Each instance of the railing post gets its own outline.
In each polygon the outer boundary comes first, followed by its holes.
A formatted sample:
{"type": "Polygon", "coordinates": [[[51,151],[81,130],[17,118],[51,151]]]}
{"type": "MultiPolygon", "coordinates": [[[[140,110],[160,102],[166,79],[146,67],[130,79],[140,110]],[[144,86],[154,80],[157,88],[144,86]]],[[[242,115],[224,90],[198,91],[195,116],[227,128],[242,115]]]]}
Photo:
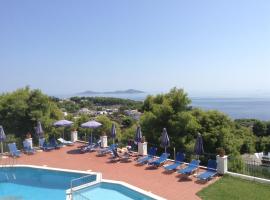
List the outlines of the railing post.
{"type": "Polygon", "coordinates": [[[222,175],[225,174],[228,170],[228,156],[224,155],[226,156],[221,157],[218,155],[216,156],[217,164],[217,172],[222,175]]]}

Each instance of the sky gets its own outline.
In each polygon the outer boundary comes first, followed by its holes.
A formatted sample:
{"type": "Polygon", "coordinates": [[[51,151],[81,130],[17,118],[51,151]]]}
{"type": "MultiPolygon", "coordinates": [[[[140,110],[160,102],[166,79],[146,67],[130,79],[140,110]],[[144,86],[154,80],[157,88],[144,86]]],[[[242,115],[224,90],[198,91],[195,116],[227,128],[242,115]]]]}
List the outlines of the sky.
{"type": "Polygon", "coordinates": [[[38,88],[49,94],[68,94],[82,92],[86,90],[101,91],[119,90],[132,88],[150,92],[167,91],[174,86],[185,89],[189,93],[196,95],[217,93],[230,95],[249,94],[270,94],[270,0],[228,0],[224,1],[208,0],[135,0],[4,0],[0,0],[0,92],[8,92],[27,85],[33,88],[38,88]]]}

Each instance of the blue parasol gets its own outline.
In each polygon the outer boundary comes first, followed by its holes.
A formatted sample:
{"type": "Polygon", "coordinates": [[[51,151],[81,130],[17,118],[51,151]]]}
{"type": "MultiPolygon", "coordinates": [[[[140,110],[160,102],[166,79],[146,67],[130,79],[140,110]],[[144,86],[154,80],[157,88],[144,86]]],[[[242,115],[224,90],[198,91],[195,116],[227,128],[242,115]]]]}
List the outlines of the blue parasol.
{"type": "Polygon", "coordinates": [[[165,154],[166,152],[167,147],[171,146],[170,145],[170,142],[166,128],[163,128],[163,130],[161,138],[161,145],[164,149],[165,147],[165,154]]]}
{"type": "Polygon", "coordinates": [[[3,127],[0,125],[0,136],[1,150],[1,154],[3,154],[3,143],[6,139],[6,135],[5,135],[3,127]]]}
{"type": "MultiPolygon", "coordinates": [[[[82,126],[80,127],[85,128],[89,128],[94,129],[99,127],[103,125],[102,124],[94,120],[90,121],[89,121],[80,125],[82,126]]],[[[93,143],[92,134],[92,130],[91,133],[91,145],[93,143]]],[[[86,139],[86,133],[85,135],[85,141],[86,139]]]]}

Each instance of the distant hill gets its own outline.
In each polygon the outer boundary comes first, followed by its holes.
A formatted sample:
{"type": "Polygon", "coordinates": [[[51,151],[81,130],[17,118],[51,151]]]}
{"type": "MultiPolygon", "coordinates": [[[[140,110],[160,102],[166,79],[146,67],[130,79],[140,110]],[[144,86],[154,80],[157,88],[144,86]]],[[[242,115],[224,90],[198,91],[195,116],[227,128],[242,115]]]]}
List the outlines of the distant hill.
{"type": "Polygon", "coordinates": [[[119,90],[115,91],[101,92],[92,91],[88,90],[90,91],[86,91],[84,92],[78,94],[80,95],[88,95],[103,94],[133,94],[146,93],[143,91],[133,89],[129,89],[127,90],[119,90]]]}

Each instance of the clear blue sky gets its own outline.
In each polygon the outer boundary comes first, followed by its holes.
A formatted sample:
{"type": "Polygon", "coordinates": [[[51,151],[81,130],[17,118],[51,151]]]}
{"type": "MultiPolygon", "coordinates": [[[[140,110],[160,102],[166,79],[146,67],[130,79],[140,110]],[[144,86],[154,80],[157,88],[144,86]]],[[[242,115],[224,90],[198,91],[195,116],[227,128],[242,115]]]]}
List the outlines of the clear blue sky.
{"type": "Polygon", "coordinates": [[[240,92],[270,92],[270,0],[228,0],[224,1],[210,0],[191,0],[185,1],[177,0],[173,1],[167,0],[53,0],[0,0],[0,92],[13,90],[19,87],[29,85],[33,88],[39,88],[50,94],[67,94],[80,92],[86,90],[95,90],[99,91],[131,88],[149,91],[165,91],[174,86],[185,88],[189,93],[240,92]]]}

